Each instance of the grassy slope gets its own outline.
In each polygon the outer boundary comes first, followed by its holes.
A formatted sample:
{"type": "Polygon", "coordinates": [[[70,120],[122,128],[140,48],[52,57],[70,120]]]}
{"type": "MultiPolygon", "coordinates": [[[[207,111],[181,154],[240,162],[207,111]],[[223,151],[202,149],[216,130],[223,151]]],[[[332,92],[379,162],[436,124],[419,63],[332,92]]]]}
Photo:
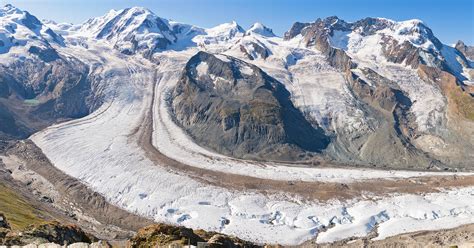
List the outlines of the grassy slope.
{"type": "Polygon", "coordinates": [[[0,183],[0,210],[6,217],[12,229],[17,230],[22,229],[31,224],[36,224],[43,223],[47,214],[35,208],[33,205],[29,204],[25,198],[11,190],[4,185],[0,183]]]}

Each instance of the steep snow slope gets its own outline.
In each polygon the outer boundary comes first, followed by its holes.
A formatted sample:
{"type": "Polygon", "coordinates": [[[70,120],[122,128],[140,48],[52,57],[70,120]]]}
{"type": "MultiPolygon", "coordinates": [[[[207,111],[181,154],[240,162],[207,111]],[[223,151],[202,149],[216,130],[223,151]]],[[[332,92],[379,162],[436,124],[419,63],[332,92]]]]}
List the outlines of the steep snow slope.
{"type": "Polygon", "coordinates": [[[51,48],[51,44],[63,45],[63,38],[59,35],[43,24],[35,17],[27,12],[14,7],[14,6],[8,4],[0,8],[0,57],[4,61],[10,57],[26,56],[30,50],[29,49],[33,46],[43,49],[51,48]]]}
{"type": "Polygon", "coordinates": [[[199,47],[204,50],[214,52],[220,52],[224,51],[228,49],[232,43],[239,39],[244,35],[245,31],[243,28],[234,21],[229,23],[225,23],[212,28],[205,29],[205,34],[199,35],[192,39],[197,45],[199,47]]]}
{"type": "Polygon", "coordinates": [[[92,96],[91,85],[87,78],[89,68],[73,57],[64,56],[57,51],[56,47],[65,47],[64,39],[32,15],[11,5],[0,8],[0,132],[1,138],[25,138],[32,133],[41,129],[60,119],[81,117],[88,114],[100,100],[92,96]]]}
{"type": "Polygon", "coordinates": [[[84,33],[88,33],[93,37],[97,39],[104,39],[112,43],[115,48],[119,49],[122,53],[131,54],[138,51],[141,52],[153,53],[157,50],[164,49],[169,45],[176,42],[177,38],[171,29],[168,21],[157,16],[146,8],[134,7],[116,11],[112,10],[104,16],[88,20],[85,24],[83,24],[80,31],[84,33]]]}
{"type": "Polygon", "coordinates": [[[257,34],[267,37],[274,37],[276,36],[271,29],[265,26],[261,23],[257,22],[258,23],[254,23],[245,33],[246,35],[257,34]]]}

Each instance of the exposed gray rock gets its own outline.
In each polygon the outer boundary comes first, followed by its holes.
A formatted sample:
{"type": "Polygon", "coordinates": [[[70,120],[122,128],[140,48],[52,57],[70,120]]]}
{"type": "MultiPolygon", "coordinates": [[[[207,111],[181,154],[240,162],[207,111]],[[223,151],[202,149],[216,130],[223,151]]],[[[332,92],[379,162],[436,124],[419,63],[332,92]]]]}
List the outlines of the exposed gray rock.
{"type": "Polygon", "coordinates": [[[361,106],[365,113],[372,119],[371,128],[369,132],[364,133],[356,140],[344,140],[349,135],[340,134],[334,145],[336,149],[332,155],[340,160],[348,162],[355,159],[360,164],[365,164],[380,167],[424,169],[439,167],[444,165],[437,160],[430,157],[422,151],[418,149],[412,144],[413,140],[417,135],[417,129],[413,114],[409,111],[412,103],[405,93],[398,88],[395,83],[389,80],[369,69],[364,69],[363,72],[373,85],[371,86],[362,79],[353,73],[348,71],[346,76],[349,82],[350,88],[355,97],[365,104],[361,106]]]}
{"type": "Polygon", "coordinates": [[[295,37],[301,33],[304,28],[310,25],[310,23],[307,23],[295,22],[289,31],[285,32],[284,37],[285,40],[289,40],[295,37]]]}
{"type": "Polygon", "coordinates": [[[55,60],[59,59],[59,56],[55,49],[50,48],[42,49],[38,47],[34,46],[31,46],[28,51],[29,52],[38,56],[42,61],[47,62],[51,62],[55,60]]]}
{"type": "Polygon", "coordinates": [[[328,38],[335,29],[331,29],[330,27],[338,28],[345,31],[349,30],[348,24],[338,19],[339,18],[335,17],[329,17],[323,20],[319,19],[312,23],[295,23],[290,31],[285,34],[285,39],[301,34],[307,47],[314,47],[323,53],[326,57],[331,66],[332,66],[342,71],[355,67],[354,66],[350,58],[343,50],[332,47],[329,43],[328,38]]]}
{"type": "Polygon", "coordinates": [[[320,152],[326,147],[329,141],[321,129],[315,129],[291,103],[289,93],[282,84],[269,76],[256,66],[229,57],[229,62],[224,61],[213,55],[204,52],[200,52],[189,60],[178,83],[171,96],[171,106],[177,121],[199,144],[225,154],[241,158],[285,160],[298,160],[304,158],[307,152],[320,152]]]}
{"type": "Polygon", "coordinates": [[[461,52],[464,56],[472,61],[474,61],[474,46],[471,46],[465,45],[463,41],[459,40],[456,44],[455,47],[457,50],[461,52]]]}
{"type": "Polygon", "coordinates": [[[264,45],[259,43],[253,42],[249,42],[244,45],[240,45],[240,50],[246,55],[248,59],[253,60],[258,58],[259,57],[263,59],[264,59],[268,58],[271,54],[270,50],[264,45]],[[250,49],[246,47],[250,45],[250,49]]]}

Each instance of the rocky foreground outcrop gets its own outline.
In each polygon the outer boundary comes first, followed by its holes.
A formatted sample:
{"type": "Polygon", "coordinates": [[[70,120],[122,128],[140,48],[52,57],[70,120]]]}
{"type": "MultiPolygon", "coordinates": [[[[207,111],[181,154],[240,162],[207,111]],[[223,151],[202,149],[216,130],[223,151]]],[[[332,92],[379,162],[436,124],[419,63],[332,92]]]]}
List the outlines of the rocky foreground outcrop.
{"type": "Polygon", "coordinates": [[[187,228],[174,226],[163,224],[156,224],[140,229],[137,233],[129,242],[129,247],[135,248],[156,247],[166,246],[173,244],[178,246],[190,244],[196,246],[198,242],[207,243],[207,247],[215,248],[222,247],[231,248],[246,247],[250,248],[255,247],[261,247],[250,242],[244,241],[238,238],[225,235],[213,232],[208,232],[201,230],[194,230],[187,228]]]}
{"type": "Polygon", "coordinates": [[[256,66],[231,57],[220,57],[204,52],[200,52],[191,58],[184,69],[181,77],[171,96],[171,106],[177,121],[199,144],[210,148],[221,153],[241,158],[251,159],[284,160],[299,160],[315,152],[319,152],[327,146],[329,140],[320,128],[311,125],[299,110],[294,107],[290,99],[290,95],[283,85],[268,75],[256,66]]]}
{"type": "MultiPolygon", "coordinates": [[[[54,248],[57,245],[72,247],[111,247],[108,243],[103,241],[99,242],[96,237],[86,233],[79,227],[75,225],[65,225],[58,222],[47,222],[40,224],[31,225],[22,230],[12,230],[9,225],[5,216],[0,212],[0,245],[12,246],[15,245],[49,245],[54,248]]],[[[129,248],[162,247],[166,247],[170,245],[183,246],[190,244],[196,246],[199,242],[207,244],[207,247],[218,248],[223,247],[227,248],[254,247],[261,247],[250,242],[244,241],[236,237],[229,236],[213,232],[209,232],[202,230],[194,230],[180,226],[176,226],[164,224],[155,224],[139,229],[137,232],[130,240],[119,242],[129,248]]]]}
{"type": "Polygon", "coordinates": [[[64,225],[57,222],[48,222],[40,224],[31,225],[22,230],[12,230],[9,225],[4,215],[0,213],[0,245],[5,245],[9,246],[16,245],[42,244],[47,243],[52,243],[64,245],[81,242],[82,243],[91,243],[97,241],[95,237],[89,234],[85,233],[82,229],[75,225],[64,225]]]}

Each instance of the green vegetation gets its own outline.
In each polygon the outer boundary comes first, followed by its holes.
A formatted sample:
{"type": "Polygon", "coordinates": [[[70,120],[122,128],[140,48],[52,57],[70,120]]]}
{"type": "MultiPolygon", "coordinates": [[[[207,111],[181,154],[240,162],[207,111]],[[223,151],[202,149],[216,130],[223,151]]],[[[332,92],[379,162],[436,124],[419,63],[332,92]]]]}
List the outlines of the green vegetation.
{"type": "Polygon", "coordinates": [[[35,99],[25,99],[24,102],[26,105],[34,106],[39,104],[40,103],[39,100],[35,99]]]}
{"type": "Polygon", "coordinates": [[[467,93],[460,90],[453,90],[451,93],[451,97],[455,103],[459,112],[467,119],[473,121],[474,121],[474,98],[472,97],[468,94],[467,93]]]}
{"type": "Polygon", "coordinates": [[[21,196],[11,190],[4,185],[0,183],[0,210],[6,217],[8,222],[13,230],[18,230],[26,228],[29,224],[39,224],[45,221],[44,216],[46,215],[41,211],[40,211],[30,204],[21,196]]]}

